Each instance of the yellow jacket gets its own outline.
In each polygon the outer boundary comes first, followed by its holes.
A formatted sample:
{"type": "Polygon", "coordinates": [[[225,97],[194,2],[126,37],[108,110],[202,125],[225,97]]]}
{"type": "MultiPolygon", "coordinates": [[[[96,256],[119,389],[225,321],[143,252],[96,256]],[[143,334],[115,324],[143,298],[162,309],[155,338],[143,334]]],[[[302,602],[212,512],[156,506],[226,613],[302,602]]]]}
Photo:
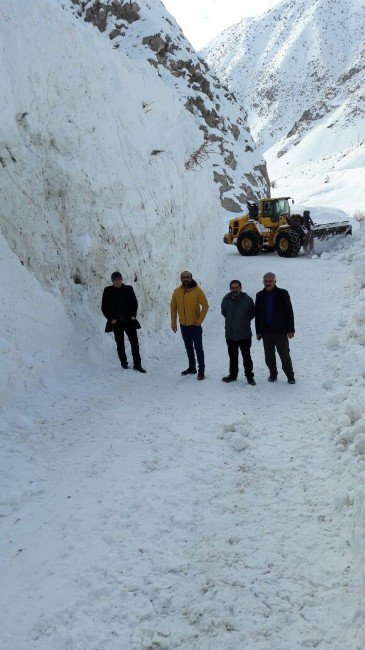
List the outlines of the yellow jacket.
{"type": "Polygon", "coordinates": [[[177,314],[178,314],[180,324],[188,326],[191,325],[201,325],[204,320],[208,310],[209,306],[205,295],[201,288],[195,284],[195,286],[186,289],[182,286],[180,286],[174,290],[171,301],[171,327],[176,329],[177,323],[177,314]]]}

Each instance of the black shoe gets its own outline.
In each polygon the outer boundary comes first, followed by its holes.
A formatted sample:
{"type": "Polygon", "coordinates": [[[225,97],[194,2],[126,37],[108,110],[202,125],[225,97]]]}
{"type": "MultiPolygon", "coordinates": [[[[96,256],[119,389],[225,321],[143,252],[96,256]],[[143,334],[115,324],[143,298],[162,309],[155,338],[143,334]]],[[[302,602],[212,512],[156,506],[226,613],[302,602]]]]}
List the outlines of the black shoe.
{"type": "Polygon", "coordinates": [[[197,373],[196,369],[192,368],[189,368],[181,372],[181,375],[184,376],[191,374],[195,374],[197,373]]]}
{"type": "Polygon", "coordinates": [[[129,368],[129,364],[126,362],[127,363],[122,363],[121,365],[123,369],[127,369],[129,368]]]}
{"type": "Polygon", "coordinates": [[[293,377],[289,378],[288,379],[288,383],[291,384],[295,384],[296,382],[295,378],[293,377]]]}
{"type": "Polygon", "coordinates": [[[222,380],[223,382],[228,383],[232,382],[237,380],[237,378],[230,375],[223,377],[222,380]]]}
{"type": "Polygon", "coordinates": [[[274,382],[277,381],[277,376],[275,375],[270,375],[268,378],[269,383],[270,382],[274,382]]]}
{"type": "Polygon", "coordinates": [[[139,371],[137,372],[143,373],[143,374],[147,372],[142,366],[133,366],[134,370],[139,371]]]}
{"type": "Polygon", "coordinates": [[[205,377],[204,373],[199,372],[197,376],[197,380],[204,380],[205,378],[205,377]]]}
{"type": "Polygon", "coordinates": [[[256,385],[256,382],[254,378],[252,377],[253,378],[248,378],[247,381],[248,384],[254,386],[256,385]]]}

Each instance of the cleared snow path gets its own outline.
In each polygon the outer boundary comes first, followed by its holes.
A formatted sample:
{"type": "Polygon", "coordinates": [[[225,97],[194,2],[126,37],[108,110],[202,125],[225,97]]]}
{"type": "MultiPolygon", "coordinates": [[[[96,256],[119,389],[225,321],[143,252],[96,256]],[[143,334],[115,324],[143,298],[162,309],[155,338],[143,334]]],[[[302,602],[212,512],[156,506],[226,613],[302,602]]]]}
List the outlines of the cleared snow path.
{"type": "Polygon", "coordinates": [[[353,619],[360,598],[350,547],[350,512],[335,510],[334,499],[338,486],[345,481],[343,461],[338,458],[326,425],[326,341],[340,326],[347,307],[350,269],[333,260],[281,260],[273,254],[245,260],[231,250],[225,255],[226,270],[216,294],[208,296],[211,306],[204,332],[207,369],[207,381],[179,377],[186,364],[181,335],[162,335],[145,363],[148,375],[119,370],[114,350],[103,366],[66,369],[57,381],[49,381],[41,393],[15,405],[3,453],[5,474],[1,513],[1,648],[9,650],[130,650],[151,649],[222,650],[319,648],[358,650],[353,619]],[[242,279],[245,289],[253,298],[267,269],[276,272],[279,284],[290,291],[295,309],[297,333],[291,347],[297,383],[290,387],[281,372],[277,384],[268,384],[261,343],[252,344],[257,387],[248,386],[242,372],[237,383],[225,386],[220,379],[229,369],[219,304],[231,278],[242,279]]]}

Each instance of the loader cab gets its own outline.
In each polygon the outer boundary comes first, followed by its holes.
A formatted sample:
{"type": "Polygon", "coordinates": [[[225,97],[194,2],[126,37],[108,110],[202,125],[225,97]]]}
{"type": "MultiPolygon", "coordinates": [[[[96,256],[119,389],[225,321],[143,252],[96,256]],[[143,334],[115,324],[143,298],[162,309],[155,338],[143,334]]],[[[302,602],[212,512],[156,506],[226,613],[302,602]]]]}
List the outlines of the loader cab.
{"type": "Polygon", "coordinates": [[[263,217],[270,220],[275,223],[279,222],[281,216],[290,216],[290,207],[288,197],[275,199],[262,200],[261,207],[261,212],[263,217]]]}

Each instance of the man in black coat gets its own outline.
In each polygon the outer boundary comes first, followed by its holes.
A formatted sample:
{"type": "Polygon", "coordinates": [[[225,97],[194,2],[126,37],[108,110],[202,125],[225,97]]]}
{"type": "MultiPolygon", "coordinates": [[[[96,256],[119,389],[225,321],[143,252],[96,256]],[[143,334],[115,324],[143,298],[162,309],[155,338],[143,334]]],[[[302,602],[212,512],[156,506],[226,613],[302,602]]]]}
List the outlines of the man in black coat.
{"type": "Polygon", "coordinates": [[[276,276],[272,273],[266,273],[263,278],[264,289],[257,293],[255,307],[255,320],[257,339],[263,341],[265,356],[265,361],[270,373],[268,381],[272,382],[277,381],[276,349],[281,360],[283,370],[290,384],[295,384],[294,372],[290,355],[289,340],[293,338],[295,333],[294,322],[294,316],[291,302],[289,294],[285,289],[281,289],[276,286],[276,276]]]}
{"type": "Polygon", "coordinates": [[[229,375],[222,378],[222,381],[229,383],[236,380],[238,375],[238,367],[239,351],[240,349],[243,359],[245,374],[247,381],[250,385],[255,385],[253,369],[253,364],[250,352],[252,339],[251,322],[255,314],[253,299],[241,290],[242,286],[240,280],[232,280],[230,283],[230,293],[226,294],[223,299],[221,305],[221,312],[225,319],[225,333],[230,363],[229,366],[229,375]]]}
{"type": "Polygon", "coordinates": [[[128,363],[125,348],[124,334],[126,334],[130,342],[133,360],[133,368],[142,373],[147,372],[142,368],[138,341],[137,330],[140,326],[136,318],[138,306],[138,302],[132,286],[124,285],[122,275],[118,272],[114,272],[111,276],[112,285],[105,288],[103,293],[101,309],[103,314],[107,320],[105,332],[109,332],[113,331],[117,347],[119,359],[123,368],[128,369],[128,363]]]}

